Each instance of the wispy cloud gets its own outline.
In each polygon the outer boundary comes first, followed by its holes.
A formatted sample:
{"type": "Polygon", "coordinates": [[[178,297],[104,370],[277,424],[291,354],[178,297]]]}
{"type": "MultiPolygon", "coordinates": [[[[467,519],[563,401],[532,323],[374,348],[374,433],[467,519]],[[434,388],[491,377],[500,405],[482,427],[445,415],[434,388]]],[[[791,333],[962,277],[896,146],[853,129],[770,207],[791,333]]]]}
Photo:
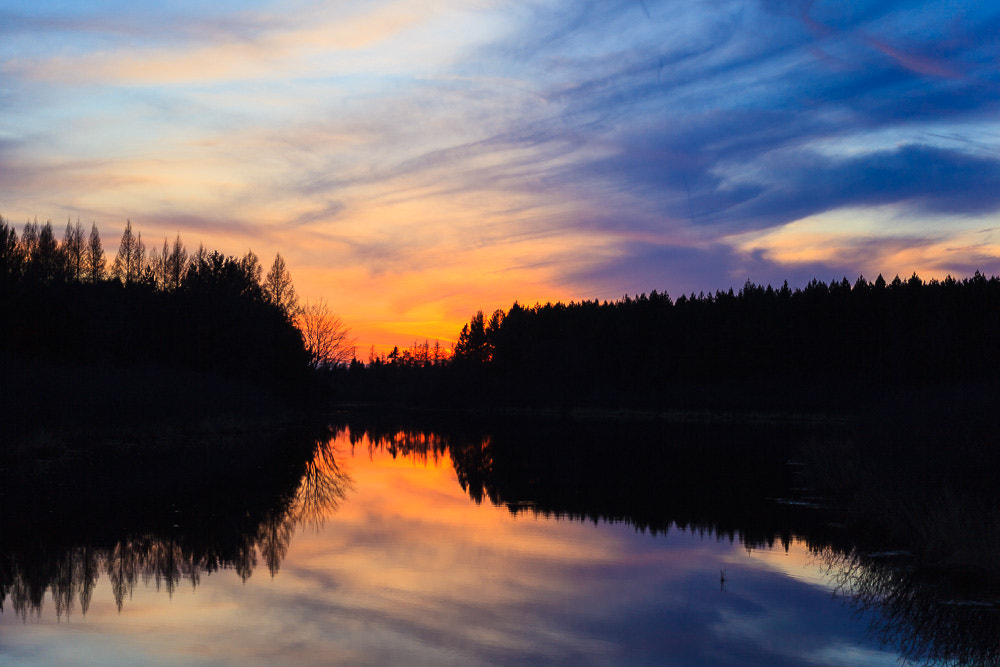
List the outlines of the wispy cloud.
{"type": "Polygon", "coordinates": [[[2,9],[0,56],[0,210],[6,217],[75,215],[82,210],[101,223],[129,216],[149,223],[149,235],[181,233],[241,249],[273,244],[301,266],[300,291],[359,309],[342,313],[360,329],[442,321],[435,331],[456,327],[469,312],[537,298],[616,297],[624,291],[726,288],[752,275],[796,277],[804,271],[840,268],[851,275],[881,262],[1000,270],[994,251],[969,241],[969,229],[993,226],[1000,206],[1000,73],[1000,10],[965,4],[957,11],[907,1],[840,4],[719,0],[707,3],[615,2],[506,3],[456,0],[425,3],[388,1],[360,6],[328,3],[180,5],[142,10],[80,4],[71,13],[2,9]],[[844,210],[892,227],[847,238],[833,226],[824,231],[842,248],[881,247],[869,257],[848,252],[811,258],[787,250],[798,220],[833,220],[844,210]],[[936,216],[939,223],[934,242],[927,241],[923,221],[936,216]],[[888,205],[897,213],[888,221],[877,212],[888,205]],[[338,294],[340,284],[369,297],[338,294]]]}

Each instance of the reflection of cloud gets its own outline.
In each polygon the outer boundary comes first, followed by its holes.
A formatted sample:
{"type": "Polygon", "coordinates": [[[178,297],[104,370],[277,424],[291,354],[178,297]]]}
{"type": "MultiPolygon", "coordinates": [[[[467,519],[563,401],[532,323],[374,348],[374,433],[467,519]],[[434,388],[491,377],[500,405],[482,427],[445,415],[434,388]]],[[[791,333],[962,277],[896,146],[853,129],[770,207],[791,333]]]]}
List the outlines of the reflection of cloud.
{"type": "Polygon", "coordinates": [[[746,557],[741,545],[673,530],[656,538],[620,524],[595,524],[528,515],[512,516],[506,508],[474,504],[460,487],[447,452],[417,459],[369,450],[367,438],[355,444],[352,459],[336,453],[352,451],[344,433],[325,451],[334,457],[316,460],[314,473],[330,473],[337,490],[348,472],[356,488],[347,501],[328,514],[322,528],[302,527],[293,538],[275,578],[255,577],[244,583],[234,571],[206,573],[196,591],[180,585],[170,598],[138,583],[124,613],[119,614],[107,590],[97,590],[85,623],[57,627],[49,609],[36,624],[0,614],[0,636],[6,655],[40,663],[67,662],[84,654],[102,662],[172,664],[180,662],[239,663],[493,664],[498,663],[779,665],[800,663],[820,653],[833,665],[842,657],[889,658],[864,648],[863,629],[850,624],[847,610],[824,590],[774,572],[746,557]],[[719,568],[727,568],[727,591],[719,591],[719,568]]]}

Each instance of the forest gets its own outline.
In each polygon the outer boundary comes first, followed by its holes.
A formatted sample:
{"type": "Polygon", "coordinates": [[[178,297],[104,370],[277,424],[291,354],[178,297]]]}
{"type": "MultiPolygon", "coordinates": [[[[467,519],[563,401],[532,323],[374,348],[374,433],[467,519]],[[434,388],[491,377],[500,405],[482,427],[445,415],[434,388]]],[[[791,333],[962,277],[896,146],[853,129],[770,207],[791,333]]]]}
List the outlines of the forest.
{"type": "Polygon", "coordinates": [[[205,412],[238,406],[257,412],[274,400],[332,399],[340,404],[385,403],[450,409],[489,408],[716,409],[842,412],[884,408],[888,403],[959,406],[973,414],[994,400],[1000,363],[1000,279],[977,273],[968,278],[868,280],[813,280],[801,288],[745,283],[741,289],[672,297],[662,291],[615,300],[539,304],[475,314],[459,333],[451,353],[427,342],[362,361],[355,357],[349,330],[324,302],[300,305],[288,269],[279,253],[267,273],[252,250],[239,258],[200,248],[189,254],[179,237],[149,252],[128,221],[114,259],[106,257],[96,223],[87,235],[79,223],[68,222],[61,243],[49,223],[27,222],[21,234],[0,217],[0,348],[7,382],[0,398],[15,421],[51,413],[54,405],[91,400],[92,407],[125,404],[138,415],[197,407],[205,412]]]}
{"type": "Polygon", "coordinates": [[[812,281],[800,289],[758,285],[747,281],[741,289],[670,298],[666,292],[653,292],[610,302],[589,301],[523,306],[515,302],[508,311],[478,312],[460,331],[452,358],[438,361],[425,344],[345,369],[340,382],[348,394],[367,399],[390,396],[398,400],[488,406],[781,409],[855,411],[895,401],[961,403],[973,410],[994,397],[1000,362],[1000,279],[977,273],[970,278],[923,281],[915,274],[905,279],[812,281]]]}
{"type": "Polygon", "coordinates": [[[127,222],[116,256],[106,257],[96,223],[87,234],[80,223],[67,223],[63,240],[58,242],[51,223],[27,222],[21,234],[0,217],[0,350],[4,379],[0,399],[7,428],[83,420],[124,422],[224,411],[255,411],[286,399],[301,400],[316,393],[315,360],[300,329],[302,314],[286,264],[279,253],[267,273],[252,250],[238,258],[200,247],[190,255],[179,237],[147,252],[142,236],[127,222]]]}

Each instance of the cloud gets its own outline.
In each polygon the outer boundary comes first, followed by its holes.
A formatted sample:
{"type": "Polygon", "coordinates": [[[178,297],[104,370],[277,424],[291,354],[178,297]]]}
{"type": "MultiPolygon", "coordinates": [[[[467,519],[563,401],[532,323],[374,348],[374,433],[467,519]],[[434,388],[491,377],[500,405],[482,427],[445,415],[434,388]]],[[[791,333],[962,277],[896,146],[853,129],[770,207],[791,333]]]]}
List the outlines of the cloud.
{"type": "MultiPolygon", "coordinates": [[[[403,2],[383,2],[363,8],[306,6],[297,12],[255,9],[215,14],[198,12],[83,16],[69,18],[17,15],[10,16],[12,27],[6,31],[20,37],[63,32],[70,37],[69,46],[54,50],[54,54],[24,46],[24,52],[12,54],[0,67],[8,76],[76,86],[86,83],[151,86],[161,84],[172,85],[307,76],[350,71],[344,68],[359,60],[341,61],[336,55],[369,49],[369,58],[377,61],[371,49],[405,31],[414,31],[441,10],[440,4],[422,7],[403,2]]],[[[391,58],[396,67],[406,62],[401,58],[391,58]]]]}
{"type": "Polygon", "coordinates": [[[148,221],[151,233],[201,234],[227,252],[273,242],[310,278],[299,290],[354,304],[373,320],[402,322],[397,313],[373,314],[368,302],[428,317],[512,302],[635,292],[682,284],[684,292],[808,271],[857,273],[850,257],[865,265],[916,261],[921,266],[967,266],[990,261],[995,247],[967,237],[969,220],[988,227],[999,206],[1000,9],[964,5],[961,13],[906,1],[839,4],[752,1],[507,3],[449,0],[423,3],[388,0],[374,4],[176,4],[160,8],[77,5],[58,14],[38,9],[7,10],[0,20],[0,107],[0,203],[7,218],[75,216],[148,221]],[[851,238],[827,228],[837,252],[814,256],[789,251],[799,221],[847,210],[892,227],[887,231],[867,229],[851,238]],[[324,294],[345,279],[352,289],[390,295],[386,299],[324,294]],[[944,232],[928,241],[925,220],[936,215],[944,232]],[[885,244],[872,258],[859,252],[869,244],[885,244]],[[876,211],[888,205],[899,213],[888,220],[876,211]]]}
{"type": "Polygon", "coordinates": [[[830,157],[808,152],[792,154],[781,152],[764,159],[764,179],[767,184],[753,198],[737,203],[730,212],[748,227],[773,226],[839,208],[903,203],[918,212],[981,214],[996,211],[1000,206],[1000,159],[993,159],[920,145],[906,145],[895,149],[874,151],[860,156],[830,157]]]}

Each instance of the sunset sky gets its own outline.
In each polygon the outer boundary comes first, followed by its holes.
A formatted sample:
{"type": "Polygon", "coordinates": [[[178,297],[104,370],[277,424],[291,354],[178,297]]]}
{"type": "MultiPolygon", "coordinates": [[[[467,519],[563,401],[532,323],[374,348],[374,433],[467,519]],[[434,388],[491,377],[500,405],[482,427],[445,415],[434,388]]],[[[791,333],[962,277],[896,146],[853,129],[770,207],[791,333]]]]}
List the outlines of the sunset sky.
{"type": "Polygon", "coordinates": [[[672,295],[759,283],[919,274],[925,278],[1000,272],[1000,4],[994,2],[586,1],[426,0],[422,2],[98,1],[0,0],[0,213],[19,230],[27,219],[52,220],[60,238],[67,219],[96,222],[112,257],[128,217],[150,247],[179,232],[185,243],[239,255],[252,248],[268,265],[277,251],[286,258],[301,299],[325,298],[359,338],[359,352],[425,339],[450,341],[475,311],[557,300],[610,299],[655,289],[672,295]]]}

